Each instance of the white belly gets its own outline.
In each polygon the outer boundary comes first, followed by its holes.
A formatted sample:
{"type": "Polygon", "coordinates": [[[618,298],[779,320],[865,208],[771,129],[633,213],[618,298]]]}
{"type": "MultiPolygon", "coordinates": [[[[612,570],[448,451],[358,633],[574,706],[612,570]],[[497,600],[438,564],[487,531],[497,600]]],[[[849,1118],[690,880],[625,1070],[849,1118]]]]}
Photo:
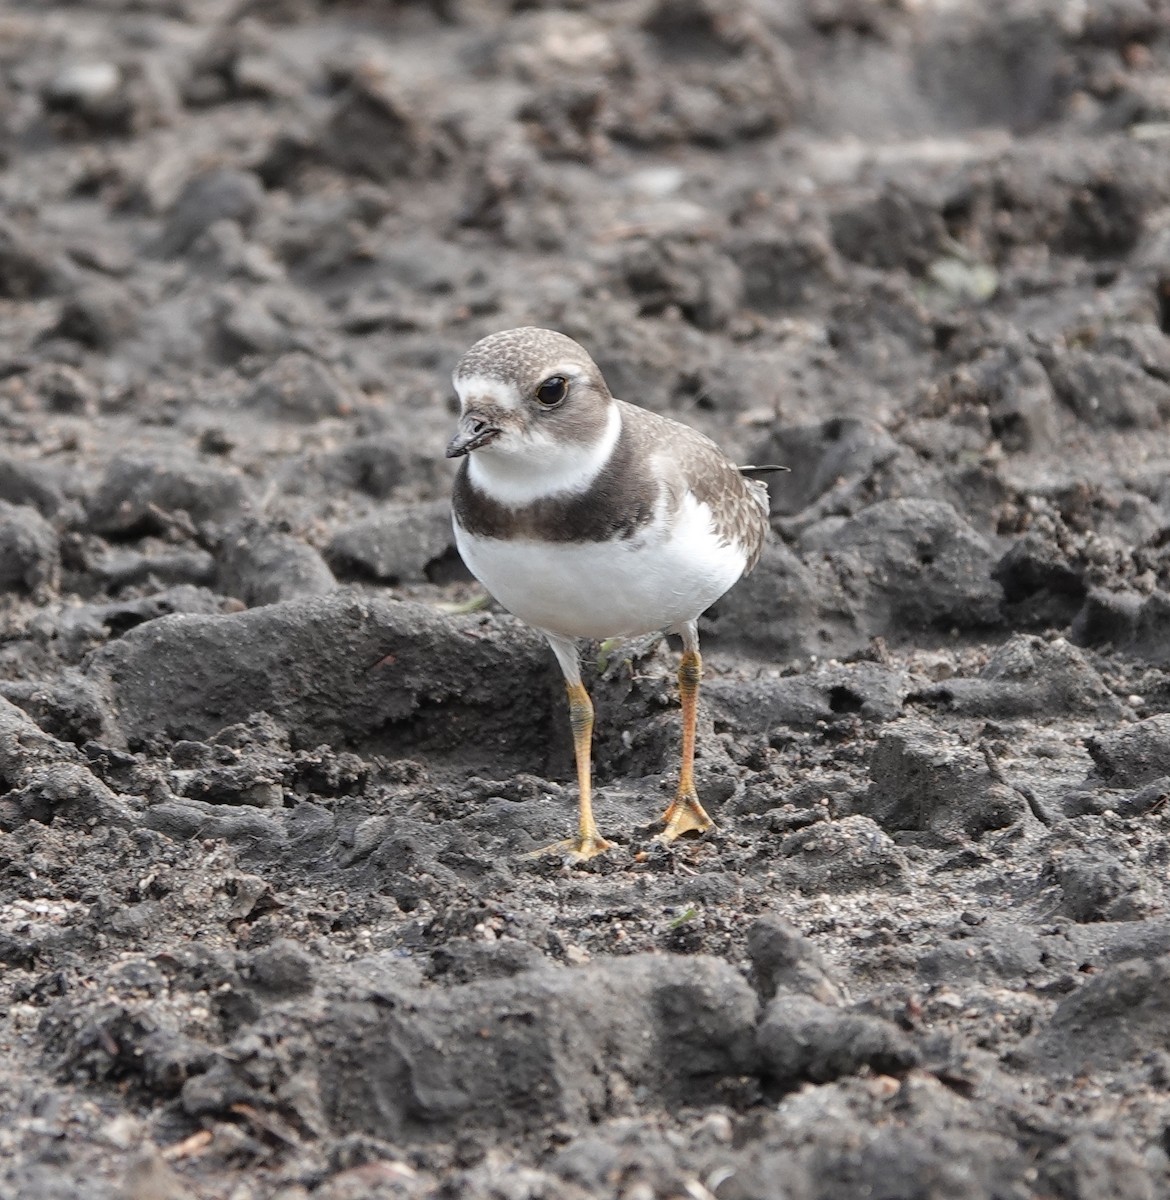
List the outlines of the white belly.
{"type": "Polygon", "coordinates": [[[455,525],[456,544],[468,568],[501,605],[536,628],[571,638],[603,638],[647,634],[693,620],[731,587],[743,573],[746,558],[738,548],[721,543],[712,529],[709,508],[688,496],[670,532],[656,524],[634,538],[604,543],[544,543],[476,537],[455,525]]]}

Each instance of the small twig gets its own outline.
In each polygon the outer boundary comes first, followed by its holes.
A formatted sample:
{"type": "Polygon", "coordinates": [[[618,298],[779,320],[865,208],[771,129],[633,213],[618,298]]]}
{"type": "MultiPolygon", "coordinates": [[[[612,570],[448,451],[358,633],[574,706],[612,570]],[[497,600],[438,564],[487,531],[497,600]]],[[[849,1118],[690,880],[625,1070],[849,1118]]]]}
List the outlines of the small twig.
{"type": "Polygon", "coordinates": [[[163,527],[165,531],[174,535],[180,540],[193,541],[204,549],[212,548],[201,539],[200,531],[186,510],[179,509],[172,511],[163,509],[153,502],[149,502],[146,507],[149,514],[163,527]]]}
{"type": "Polygon", "coordinates": [[[1025,785],[1015,784],[1008,779],[989,742],[983,740],[979,747],[993,781],[1013,790],[1025,800],[1034,817],[1047,828],[1055,824],[1053,818],[1045,810],[1033,791],[1025,785]]]}
{"type": "Polygon", "coordinates": [[[210,1145],[214,1137],[210,1130],[202,1129],[179,1142],[166,1147],[161,1152],[164,1159],[169,1161],[196,1156],[204,1152],[210,1145]]]}
{"type": "Polygon", "coordinates": [[[300,1146],[300,1140],[294,1130],[285,1122],[272,1113],[262,1111],[249,1104],[238,1102],[229,1106],[229,1111],[248,1120],[256,1128],[288,1146],[295,1147],[300,1146]]]}

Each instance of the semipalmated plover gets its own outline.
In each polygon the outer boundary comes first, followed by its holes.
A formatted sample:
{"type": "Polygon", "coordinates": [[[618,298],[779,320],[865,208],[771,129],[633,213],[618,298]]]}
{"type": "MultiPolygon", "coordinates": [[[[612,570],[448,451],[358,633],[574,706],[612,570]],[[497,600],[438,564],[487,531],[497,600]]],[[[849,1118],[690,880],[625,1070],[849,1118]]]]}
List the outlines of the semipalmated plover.
{"type": "Polygon", "coordinates": [[[591,745],[593,709],[578,666],[578,640],[629,637],[661,631],[682,635],[683,652],[678,673],[683,725],[681,768],[676,797],[664,813],[663,841],[713,826],[695,791],[693,767],[701,663],[697,617],[757,563],[769,527],[767,491],[763,483],[746,477],[710,439],[683,424],[613,397],[595,363],[580,345],[563,334],[540,328],[520,328],[493,334],[474,344],[457,365],[452,379],[461,405],[460,423],[445,452],[449,458],[463,457],[452,492],[455,542],[468,568],[501,605],[545,634],[567,683],[580,793],[578,835],[546,849],[584,861],[610,847],[595,826],[591,802],[591,745]]]}

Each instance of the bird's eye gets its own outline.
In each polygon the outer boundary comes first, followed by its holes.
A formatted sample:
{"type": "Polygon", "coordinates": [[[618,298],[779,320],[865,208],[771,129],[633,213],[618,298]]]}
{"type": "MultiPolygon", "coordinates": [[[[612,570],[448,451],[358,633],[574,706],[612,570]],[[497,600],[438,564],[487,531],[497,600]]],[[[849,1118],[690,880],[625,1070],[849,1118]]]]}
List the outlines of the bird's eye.
{"type": "Polygon", "coordinates": [[[542,407],[549,409],[559,406],[566,398],[568,391],[568,382],[564,376],[555,375],[543,381],[536,389],[535,398],[542,407]]]}

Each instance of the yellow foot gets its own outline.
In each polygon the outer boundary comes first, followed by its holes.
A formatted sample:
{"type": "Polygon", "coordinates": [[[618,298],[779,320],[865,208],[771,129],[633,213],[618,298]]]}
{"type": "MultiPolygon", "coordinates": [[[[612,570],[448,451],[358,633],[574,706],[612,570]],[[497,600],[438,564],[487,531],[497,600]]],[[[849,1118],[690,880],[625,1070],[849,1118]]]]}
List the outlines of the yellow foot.
{"type": "Polygon", "coordinates": [[[692,832],[702,833],[713,827],[715,823],[706,812],[696,797],[692,795],[677,796],[661,818],[666,822],[666,827],[657,837],[657,841],[670,842],[684,834],[692,832]]]}
{"type": "Polygon", "coordinates": [[[570,864],[584,862],[611,849],[614,845],[597,833],[589,836],[569,838],[527,853],[524,858],[537,858],[547,856],[558,856],[570,864]]]}

